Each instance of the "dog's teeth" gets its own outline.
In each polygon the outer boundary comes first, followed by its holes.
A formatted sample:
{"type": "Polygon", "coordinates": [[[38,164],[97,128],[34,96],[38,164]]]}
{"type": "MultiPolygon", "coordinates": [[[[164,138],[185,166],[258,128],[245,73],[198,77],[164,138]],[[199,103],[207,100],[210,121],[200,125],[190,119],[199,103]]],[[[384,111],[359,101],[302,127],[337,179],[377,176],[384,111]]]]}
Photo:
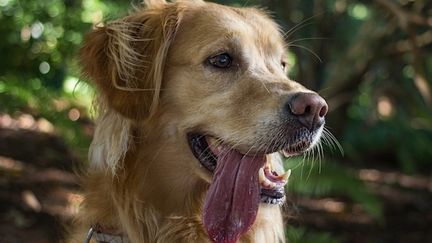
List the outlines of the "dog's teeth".
{"type": "Polygon", "coordinates": [[[291,169],[289,169],[289,170],[285,172],[285,173],[280,176],[281,179],[285,181],[285,183],[286,185],[291,174],[291,169]]]}
{"type": "Polygon", "coordinates": [[[265,175],[264,169],[262,168],[260,168],[259,171],[259,182],[263,187],[271,189],[275,188],[277,186],[276,183],[273,182],[268,179],[265,175]]]}
{"type": "Polygon", "coordinates": [[[261,168],[259,170],[259,182],[262,184],[266,178],[265,177],[264,170],[265,169],[261,168]]]}
{"type": "Polygon", "coordinates": [[[266,156],[266,161],[264,167],[262,168],[267,169],[269,169],[267,170],[272,171],[272,157],[269,155],[266,156]]]}
{"type": "Polygon", "coordinates": [[[262,183],[264,187],[268,188],[269,186],[270,188],[270,184],[268,180],[264,180],[262,183]]]}
{"type": "Polygon", "coordinates": [[[265,180],[263,184],[266,188],[273,189],[277,186],[276,185],[275,183],[268,180],[265,180]]]}

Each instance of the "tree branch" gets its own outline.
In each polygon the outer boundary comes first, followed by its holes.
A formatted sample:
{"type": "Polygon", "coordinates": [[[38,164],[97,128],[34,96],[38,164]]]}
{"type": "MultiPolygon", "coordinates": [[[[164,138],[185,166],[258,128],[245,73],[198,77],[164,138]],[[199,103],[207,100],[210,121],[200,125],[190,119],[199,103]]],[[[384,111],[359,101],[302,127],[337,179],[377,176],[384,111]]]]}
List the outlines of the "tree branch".
{"type": "Polygon", "coordinates": [[[418,42],[415,28],[413,24],[420,24],[427,25],[432,27],[432,19],[426,19],[418,15],[411,13],[407,12],[392,2],[388,0],[374,0],[378,3],[387,9],[395,15],[398,20],[401,27],[409,36],[409,42],[411,47],[412,53],[412,65],[414,69],[415,75],[414,80],[414,84],[423,98],[423,99],[427,105],[432,106],[432,96],[430,87],[425,77],[425,73],[424,71],[420,49],[420,46],[418,42]]]}

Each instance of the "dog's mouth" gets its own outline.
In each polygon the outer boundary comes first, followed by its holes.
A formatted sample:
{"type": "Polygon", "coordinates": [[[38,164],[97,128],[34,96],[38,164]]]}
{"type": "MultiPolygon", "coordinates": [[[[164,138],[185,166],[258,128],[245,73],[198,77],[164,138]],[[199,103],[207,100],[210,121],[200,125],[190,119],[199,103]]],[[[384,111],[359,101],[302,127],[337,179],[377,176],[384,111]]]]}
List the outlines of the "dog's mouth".
{"type": "MultiPolygon", "coordinates": [[[[199,161],[201,165],[209,171],[213,173],[215,170],[218,162],[218,158],[224,156],[227,151],[231,150],[238,153],[244,157],[251,157],[260,158],[266,155],[263,153],[255,153],[248,155],[246,155],[232,148],[228,145],[222,143],[212,136],[207,136],[193,133],[188,135],[189,144],[194,155],[199,161]]],[[[284,187],[288,180],[290,174],[290,170],[280,175],[274,170],[273,170],[270,162],[266,160],[262,167],[260,168],[258,173],[259,177],[260,191],[260,201],[269,204],[282,204],[285,200],[285,196],[284,187]]],[[[280,151],[287,157],[304,152],[310,145],[306,140],[289,146],[280,151]]]]}
{"type": "MultiPolygon", "coordinates": [[[[206,195],[203,211],[203,223],[211,239],[216,242],[236,242],[242,234],[249,230],[255,220],[260,202],[268,204],[282,204],[285,200],[285,194],[284,187],[287,182],[291,172],[290,170],[280,174],[272,169],[272,164],[268,159],[268,154],[259,151],[243,153],[228,144],[221,142],[215,137],[198,133],[190,133],[188,136],[189,145],[194,155],[203,167],[213,174],[212,182],[206,195]]],[[[312,142],[308,140],[302,140],[284,147],[280,152],[287,156],[301,153],[307,150],[310,146],[312,142]]]]}

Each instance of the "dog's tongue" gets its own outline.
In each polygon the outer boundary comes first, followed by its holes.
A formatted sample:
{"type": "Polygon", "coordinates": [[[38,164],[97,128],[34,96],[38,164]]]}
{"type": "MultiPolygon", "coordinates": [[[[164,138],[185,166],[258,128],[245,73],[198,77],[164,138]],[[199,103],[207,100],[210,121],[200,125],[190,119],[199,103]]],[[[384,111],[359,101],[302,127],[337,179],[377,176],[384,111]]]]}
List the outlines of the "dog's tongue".
{"type": "Polygon", "coordinates": [[[215,242],[220,243],[233,243],[237,241],[243,233],[247,232],[255,220],[257,213],[260,199],[259,196],[259,185],[258,172],[265,162],[265,156],[245,156],[233,150],[221,154],[218,158],[217,165],[212,182],[207,193],[203,210],[203,217],[204,225],[210,238],[215,242]]]}

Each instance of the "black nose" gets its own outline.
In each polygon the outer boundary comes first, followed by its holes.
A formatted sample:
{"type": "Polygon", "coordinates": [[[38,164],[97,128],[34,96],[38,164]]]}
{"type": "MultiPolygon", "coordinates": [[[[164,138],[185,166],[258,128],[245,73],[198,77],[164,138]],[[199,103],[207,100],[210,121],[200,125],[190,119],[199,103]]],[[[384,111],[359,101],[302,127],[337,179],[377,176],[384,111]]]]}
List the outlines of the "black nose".
{"type": "Polygon", "coordinates": [[[328,106],[326,102],[322,97],[317,94],[313,93],[308,93],[301,92],[294,94],[288,102],[289,108],[289,112],[297,118],[300,123],[310,130],[317,128],[324,123],[324,118],[328,110],[328,106]]]}

